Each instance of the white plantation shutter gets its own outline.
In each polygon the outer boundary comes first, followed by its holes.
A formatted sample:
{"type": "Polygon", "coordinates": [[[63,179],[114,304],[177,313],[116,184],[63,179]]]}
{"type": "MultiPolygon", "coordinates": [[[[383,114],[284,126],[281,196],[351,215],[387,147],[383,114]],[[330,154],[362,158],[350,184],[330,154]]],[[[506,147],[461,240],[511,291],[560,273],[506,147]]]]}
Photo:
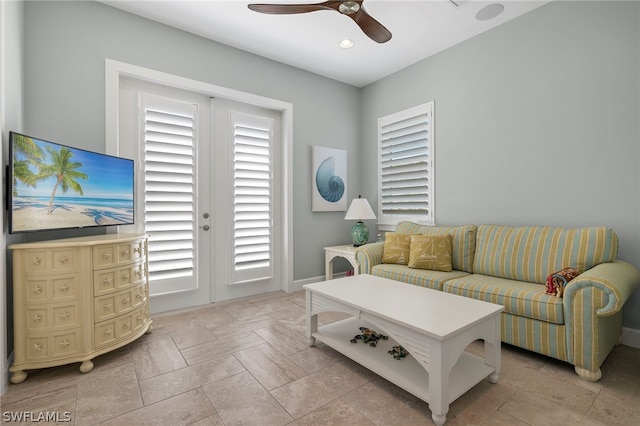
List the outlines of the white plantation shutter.
{"type": "Polygon", "coordinates": [[[153,105],[149,101],[144,108],[144,145],[145,189],[144,199],[145,211],[145,231],[149,236],[148,256],[149,262],[149,274],[151,282],[162,280],[193,276],[195,250],[194,246],[195,204],[194,195],[196,191],[194,177],[194,128],[195,106],[176,102],[175,105],[153,105]]]}
{"type": "Polygon", "coordinates": [[[379,155],[380,166],[379,173],[378,211],[379,223],[382,227],[395,225],[402,220],[409,220],[426,224],[434,224],[434,145],[433,122],[434,106],[432,102],[378,119],[379,155]]]}
{"type": "Polygon", "coordinates": [[[233,131],[233,269],[232,283],[237,283],[271,278],[273,274],[273,220],[272,216],[273,206],[273,146],[273,120],[268,118],[237,113],[232,113],[230,118],[233,131]]]}

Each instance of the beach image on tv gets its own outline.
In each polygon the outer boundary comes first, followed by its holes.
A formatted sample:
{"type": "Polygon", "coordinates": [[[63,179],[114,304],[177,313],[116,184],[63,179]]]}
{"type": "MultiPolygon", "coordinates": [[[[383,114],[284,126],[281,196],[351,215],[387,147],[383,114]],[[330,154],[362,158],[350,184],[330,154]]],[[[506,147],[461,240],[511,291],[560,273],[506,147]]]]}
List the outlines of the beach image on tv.
{"type": "Polygon", "coordinates": [[[11,177],[12,181],[12,232],[130,224],[134,223],[134,173],[132,160],[77,149],[13,133],[11,177]]]}

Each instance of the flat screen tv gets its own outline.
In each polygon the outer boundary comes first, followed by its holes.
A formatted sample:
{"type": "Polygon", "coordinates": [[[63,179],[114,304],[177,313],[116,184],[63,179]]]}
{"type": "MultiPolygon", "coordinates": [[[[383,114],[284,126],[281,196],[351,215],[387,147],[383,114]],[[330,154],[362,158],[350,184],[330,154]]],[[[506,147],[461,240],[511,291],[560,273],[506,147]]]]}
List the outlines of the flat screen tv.
{"type": "Polygon", "coordinates": [[[9,233],[15,233],[77,228],[83,228],[134,224],[134,160],[122,158],[75,148],[10,131],[9,161],[7,181],[9,220],[9,233]]]}

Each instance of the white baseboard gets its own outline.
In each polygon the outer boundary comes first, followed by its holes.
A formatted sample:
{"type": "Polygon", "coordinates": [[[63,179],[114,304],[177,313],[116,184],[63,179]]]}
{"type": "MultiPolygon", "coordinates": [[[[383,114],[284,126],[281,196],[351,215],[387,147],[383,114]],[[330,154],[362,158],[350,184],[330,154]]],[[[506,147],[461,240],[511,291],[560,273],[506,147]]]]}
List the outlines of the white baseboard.
{"type": "Polygon", "coordinates": [[[622,334],[622,344],[636,348],[640,348],[640,330],[626,327],[623,327],[622,334]]]}
{"type": "MultiPolygon", "coordinates": [[[[297,280],[293,282],[291,288],[288,290],[291,292],[300,290],[304,290],[302,286],[306,284],[310,284],[318,282],[325,281],[325,276],[323,276],[307,278],[308,279],[297,280]]],[[[346,277],[346,272],[341,273],[334,273],[333,279],[346,277]]]]}

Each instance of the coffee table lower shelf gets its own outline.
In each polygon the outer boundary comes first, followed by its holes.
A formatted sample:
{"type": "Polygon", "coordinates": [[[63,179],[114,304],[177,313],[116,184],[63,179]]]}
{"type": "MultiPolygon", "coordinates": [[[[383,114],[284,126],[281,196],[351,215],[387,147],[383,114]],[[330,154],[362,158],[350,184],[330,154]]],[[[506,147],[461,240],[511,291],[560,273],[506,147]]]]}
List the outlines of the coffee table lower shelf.
{"type": "MultiPolygon", "coordinates": [[[[429,375],[427,371],[428,366],[423,366],[414,358],[410,354],[406,357],[398,360],[387,352],[398,343],[391,339],[378,341],[377,347],[372,347],[359,341],[355,344],[349,341],[359,333],[359,327],[366,327],[385,335],[385,332],[361,319],[353,318],[343,320],[319,327],[317,331],[312,336],[368,369],[426,402],[430,402],[429,375]]],[[[486,365],[484,359],[467,352],[463,352],[454,366],[449,377],[448,403],[452,402],[495,371],[493,367],[486,365]]]]}

